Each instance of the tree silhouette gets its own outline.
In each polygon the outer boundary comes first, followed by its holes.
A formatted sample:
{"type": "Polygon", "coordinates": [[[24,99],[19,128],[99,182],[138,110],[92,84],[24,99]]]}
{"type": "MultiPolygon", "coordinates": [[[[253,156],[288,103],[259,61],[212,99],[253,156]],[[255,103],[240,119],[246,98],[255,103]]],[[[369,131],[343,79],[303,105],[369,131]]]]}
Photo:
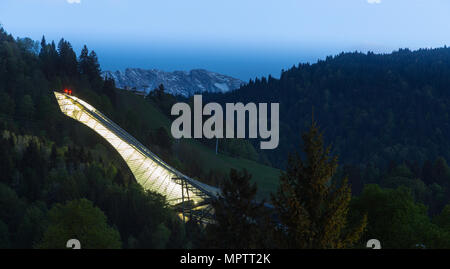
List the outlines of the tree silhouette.
{"type": "Polygon", "coordinates": [[[330,156],[331,147],[324,148],[322,135],[314,119],[309,131],[302,135],[304,144],[302,149],[307,159],[303,160],[298,153],[289,157],[289,164],[286,172],[282,174],[280,186],[276,194],[272,196],[272,200],[280,219],[280,246],[291,248],[349,248],[359,239],[366,224],[365,217],[358,226],[350,231],[347,226],[347,215],[351,198],[351,190],[346,178],[340,182],[332,180],[338,166],[336,156],[330,156]]]}
{"type": "Polygon", "coordinates": [[[207,233],[207,243],[210,247],[221,248],[259,248],[264,247],[264,241],[269,237],[270,229],[265,229],[267,224],[266,214],[264,214],[264,208],[263,203],[254,201],[257,190],[256,183],[250,184],[251,175],[244,169],[241,173],[231,168],[229,180],[223,181],[221,188],[222,191],[221,196],[218,200],[213,202],[216,216],[216,223],[208,226],[207,233]]]}

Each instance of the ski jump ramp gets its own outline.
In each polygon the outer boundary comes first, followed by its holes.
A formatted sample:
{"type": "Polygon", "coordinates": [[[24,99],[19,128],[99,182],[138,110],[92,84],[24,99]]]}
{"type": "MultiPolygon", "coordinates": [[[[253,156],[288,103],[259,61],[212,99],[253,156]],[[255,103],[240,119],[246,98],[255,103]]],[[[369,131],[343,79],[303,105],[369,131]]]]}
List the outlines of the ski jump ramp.
{"type": "Polygon", "coordinates": [[[56,99],[63,114],[89,127],[111,144],[124,160],[129,167],[136,180],[144,189],[153,191],[166,196],[169,204],[175,207],[183,208],[183,213],[188,207],[191,212],[208,207],[211,200],[217,198],[220,192],[219,189],[200,182],[185,175],[170,166],[153,153],[133,137],[105,116],[99,111],[84,101],[74,96],[58,92],[54,92],[56,99]]]}

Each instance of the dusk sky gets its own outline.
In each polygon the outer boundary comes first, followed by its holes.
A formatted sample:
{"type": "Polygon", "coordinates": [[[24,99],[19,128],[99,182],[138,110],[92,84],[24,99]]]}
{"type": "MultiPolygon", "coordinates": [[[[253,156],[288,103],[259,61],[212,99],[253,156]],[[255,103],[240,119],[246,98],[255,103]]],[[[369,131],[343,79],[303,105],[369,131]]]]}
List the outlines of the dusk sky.
{"type": "Polygon", "coordinates": [[[104,70],[115,70],[129,67],[154,68],[169,71],[202,68],[234,76],[246,80],[253,77],[271,74],[278,78],[280,71],[300,62],[312,61],[344,51],[362,51],[389,52],[404,46],[413,49],[424,47],[438,47],[450,44],[450,1],[444,0],[284,0],[168,0],[161,1],[148,0],[0,0],[0,22],[6,30],[15,36],[32,38],[39,41],[44,34],[47,40],[58,40],[62,37],[70,41],[78,54],[83,44],[96,51],[104,70]]]}

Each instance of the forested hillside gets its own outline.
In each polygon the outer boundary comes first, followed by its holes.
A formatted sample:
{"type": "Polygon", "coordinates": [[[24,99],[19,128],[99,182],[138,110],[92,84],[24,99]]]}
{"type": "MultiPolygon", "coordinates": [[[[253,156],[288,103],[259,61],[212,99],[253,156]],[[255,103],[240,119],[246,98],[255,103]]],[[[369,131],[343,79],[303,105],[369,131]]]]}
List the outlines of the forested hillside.
{"type": "Polygon", "coordinates": [[[240,169],[246,166],[263,184],[260,197],[265,196],[277,185],[278,170],[247,160],[215,154],[199,142],[186,140],[176,143],[169,134],[170,122],[165,107],[175,100],[168,95],[143,97],[116,89],[112,79],[102,77],[96,53],[85,46],[78,57],[68,41],[61,39],[57,45],[42,38],[40,44],[28,38],[14,38],[1,28],[0,33],[0,190],[0,247],[41,248],[65,247],[65,239],[73,216],[78,216],[80,229],[85,225],[93,225],[99,235],[89,240],[91,248],[113,247],[118,248],[179,248],[196,247],[197,227],[194,223],[190,232],[190,223],[185,229],[174,211],[167,206],[165,198],[155,193],[145,191],[135,183],[133,176],[124,162],[109,144],[88,128],[64,116],[59,109],[52,91],[71,88],[74,94],[92,104],[170,164],[185,173],[215,186],[229,173],[230,168],[240,169]]]}
{"type": "MultiPolygon", "coordinates": [[[[422,49],[415,51],[401,49],[390,54],[358,53],[343,53],[312,64],[300,64],[282,72],[280,78],[265,77],[252,80],[240,89],[226,94],[208,94],[204,99],[221,103],[232,102],[280,102],[280,143],[278,149],[259,152],[274,165],[282,169],[287,168],[288,153],[293,151],[293,146],[302,144],[298,137],[310,126],[312,116],[323,128],[325,140],[332,144],[333,153],[339,155],[339,177],[347,176],[354,196],[352,214],[365,212],[369,215],[366,235],[389,239],[392,247],[398,247],[410,240],[406,234],[400,235],[399,231],[414,230],[417,237],[428,238],[434,234],[442,240],[448,240],[435,228],[422,226],[421,222],[431,217],[442,225],[448,221],[445,216],[435,217],[440,214],[447,214],[450,200],[450,169],[447,163],[450,157],[450,146],[448,138],[450,134],[449,114],[450,110],[450,49],[446,47],[437,49],[422,49]],[[396,203],[405,203],[403,209],[398,208],[396,203]]],[[[442,244],[435,241],[434,246],[442,244]]]]}
{"type": "Polygon", "coordinates": [[[343,53],[333,57],[328,57],[313,64],[300,64],[282,72],[280,79],[275,79],[270,76],[252,80],[240,89],[227,94],[210,94],[208,99],[223,102],[280,102],[280,144],[277,150],[266,152],[271,163],[281,168],[285,167],[287,154],[291,146],[299,143],[298,136],[310,124],[312,111],[315,117],[325,129],[325,137],[334,144],[335,152],[339,153],[341,163],[352,164],[370,164],[385,166],[391,161],[415,161],[422,163],[428,160],[434,160],[439,156],[450,159],[450,144],[448,140],[450,129],[449,115],[450,109],[450,48],[424,49],[416,51],[402,49],[391,54],[357,53],[343,53]]]}
{"type": "Polygon", "coordinates": [[[85,248],[188,247],[193,242],[187,237],[179,219],[173,211],[167,207],[164,197],[144,190],[138,185],[125,165],[109,146],[87,128],[70,121],[61,114],[54,99],[52,91],[66,88],[81,89],[76,92],[114,117],[113,111],[117,105],[116,90],[113,81],[102,79],[96,54],[84,47],[78,59],[69,42],[62,39],[56,47],[55,42],[47,43],[43,37],[40,45],[29,39],[15,39],[1,28],[0,33],[0,219],[0,240],[2,248],[64,248],[68,236],[73,236],[73,231],[82,230],[88,225],[93,233],[84,240],[85,248]],[[78,220],[73,224],[74,217],[78,220]]]}
{"type": "Polygon", "coordinates": [[[280,102],[280,143],[278,149],[259,152],[275,166],[285,170],[288,154],[294,145],[300,145],[299,136],[309,126],[312,116],[323,126],[325,139],[333,144],[334,153],[338,154],[343,174],[348,175],[355,194],[361,193],[364,184],[376,183],[386,187],[409,186],[434,212],[439,211],[449,200],[450,170],[446,162],[450,157],[450,124],[449,120],[450,106],[450,48],[445,47],[437,49],[424,49],[413,51],[402,49],[389,54],[359,53],[343,53],[312,64],[300,64],[282,72],[279,80],[271,77],[252,80],[240,89],[226,94],[208,94],[204,99],[221,103],[232,102],[280,102]]]}

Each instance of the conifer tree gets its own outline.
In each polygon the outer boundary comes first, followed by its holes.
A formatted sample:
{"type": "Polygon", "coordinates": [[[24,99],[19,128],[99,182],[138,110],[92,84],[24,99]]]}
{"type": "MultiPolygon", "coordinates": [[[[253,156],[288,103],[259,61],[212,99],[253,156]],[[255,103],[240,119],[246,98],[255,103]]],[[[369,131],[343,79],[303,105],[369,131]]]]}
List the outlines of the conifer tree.
{"type": "Polygon", "coordinates": [[[82,75],[86,76],[90,83],[93,89],[97,90],[97,91],[101,92],[103,87],[103,78],[101,77],[101,73],[100,66],[97,55],[94,50],[90,52],[85,44],[79,56],[79,70],[82,75]]]}
{"type": "Polygon", "coordinates": [[[59,65],[59,71],[61,75],[69,75],[67,76],[73,77],[77,75],[77,62],[76,55],[71,45],[67,40],[61,39],[59,43],[58,43],[59,65]]]}
{"type": "Polygon", "coordinates": [[[47,46],[46,40],[44,35],[41,40],[41,48],[39,56],[42,58],[40,59],[45,58],[46,54],[47,46]]]}
{"type": "Polygon", "coordinates": [[[223,181],[221,189],[222,193],[218,200],[214,201],[213,205],[215,212],[216,220],[215,224],[211,224],[207,228],[208,247],[221,248],[261,248],[269,245],[264,242],[268,241],[270,232],[267,219],[268,215],[265,213],[263,203],[255,201],[257,190],[256,184],[250,184],[251,175],[245,170],[241,172],[231,169],[229,179],[223,181]]]}
{"type": "Polygon", "coordinates": [[[100,79],[101,81],[101,73],[100,66],[97,55],[94,50],[89,53],[88,60],[88,61],[90,69],[90,73],[91,79],[100,79]]]}
{"type": "Polygon", "coordinates": [[[58,53],[57,53],[55,44],[52,40],[52,43],[48,44],[47,43],[45,38],[43,35],[41,42],[41,49],[39,55],[39,57],[41,61],[41,65],[45,74],[46,74],[47,78],[54,78],[57,72],[58,53]]]}
{"type": "Polygon", "coordinates": [[[88,58],[89,54],[89,51],[86,45],[84,45],[79,57],[79,62],[78,64],[79,68],[79,72],[84,75],[88,75],[89,71],[89,62],[88,58]]]}
{"type": "Polygon", "coordinates": [[[367,222],[365,217],[358,226],[350,230],[347,221],[347,216],[351,195],[351,190],[346,178],[340,182],[332,180],[338,166],[337,157],[330,154],[331,147],[324,148],[322,135],[314,119],[309,131],[302,135],[304,144],[302,149],[306,158],[304,161],[298,153],[289,157],[288,169],[280,178],[280,186],[276,194],[271,196],[281,223],[279,230],[280,234],[279,243],[281,248],[349,248],[358,241],[367,222]]]}

